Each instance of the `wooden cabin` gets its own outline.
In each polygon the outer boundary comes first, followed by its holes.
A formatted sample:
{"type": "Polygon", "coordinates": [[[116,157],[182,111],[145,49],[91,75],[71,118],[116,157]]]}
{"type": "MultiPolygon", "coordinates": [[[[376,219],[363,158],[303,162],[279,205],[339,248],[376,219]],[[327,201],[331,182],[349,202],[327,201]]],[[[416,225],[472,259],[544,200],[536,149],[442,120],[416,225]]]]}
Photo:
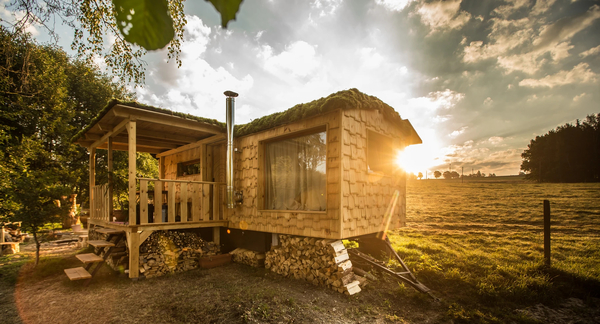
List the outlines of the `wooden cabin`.
{"type": "Polygon", "coordinates": [[[232,191],[227,192],[228,125],[216,121],[138,104],[113,101],[83,130],[75,138],[76,142],[88,148],[90,153],[90,225],[124,230],[127,234],[131,277],[137,277],[139,246],[153,231],[192,228],[213,228],[214,240],[219,241],[221,230],[284,234],[336,239],[350,238],[399,228],[405,221],[405,173],[396,166],[397,153],[408,145],[422,142],[408,120],[402,119],[394,109],[375,97],[350,89],[264,117],[233,128],[232,149],[232,191]],[[103,185],[96,185],[95,154],[97,149],[108,149],[108,169],[112,171],[112,150],[126,150],[129,155],[129,214],[127,223],[113,222],[112,179],[107,179],[103,185]],[[136,177],[136,152],[149,152],[159,160],[159,179],[148,179],[136,177]]]}

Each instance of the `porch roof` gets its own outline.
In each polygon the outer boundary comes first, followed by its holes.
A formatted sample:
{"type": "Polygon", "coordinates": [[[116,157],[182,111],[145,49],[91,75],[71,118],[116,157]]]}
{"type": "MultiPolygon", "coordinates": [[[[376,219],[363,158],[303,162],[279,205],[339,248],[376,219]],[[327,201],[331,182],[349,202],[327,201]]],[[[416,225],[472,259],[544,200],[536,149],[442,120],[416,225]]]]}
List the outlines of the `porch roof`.
{"type": "Polygon", "coordinates": [[[128,136],[126,130],[127,123],[131,120],[136,120],[136,136],[137,140],[136,151],[157,154],[171,150],[209,138],[216,135],[224,134],[225,130],[224,124],[212,119],[203,118],[139,104],[134,102],[123,102],[113,99],[92,121],[89,125],[73,137],[72,141],[88,148],[107,148],[109,136],[113,141],[113,150],[128,150],[128,136]]]}

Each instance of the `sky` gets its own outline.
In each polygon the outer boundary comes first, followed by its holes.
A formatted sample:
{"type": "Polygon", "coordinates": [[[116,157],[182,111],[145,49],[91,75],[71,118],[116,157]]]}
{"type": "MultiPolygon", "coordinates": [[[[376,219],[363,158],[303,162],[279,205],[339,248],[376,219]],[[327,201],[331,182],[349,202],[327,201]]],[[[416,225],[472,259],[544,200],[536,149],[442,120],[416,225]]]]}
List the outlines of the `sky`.
{"type": "MultiPolygon", "coordinates": [[[[513,175],[519,172],[522,153],[532,139],[558,126],[600,111],[600,2],[581,0],[436,1],[402,0],[347,1],[339,0],[247,0],[242,3],[236,19],[225,30],[220,27],[220,16],[207,1],[191,0],[185,3],[187,23],[181,55],[182,67],[168,61],[166,49],[146,54],[146,86],[134,89],[138,102],[204,117],[225,121],[225,89],[239,93],[235,121],[239,124],[350,88],[375,96],[393,107],[403,119],[408,119],[423,140],[423,144],[411,146],[402,153],[406,171],[417,173],[436,170],[493,173],[497,175],[513,175]]],[[[72,36],[67,29],[63,38],[66,51],[72,36]]]]}

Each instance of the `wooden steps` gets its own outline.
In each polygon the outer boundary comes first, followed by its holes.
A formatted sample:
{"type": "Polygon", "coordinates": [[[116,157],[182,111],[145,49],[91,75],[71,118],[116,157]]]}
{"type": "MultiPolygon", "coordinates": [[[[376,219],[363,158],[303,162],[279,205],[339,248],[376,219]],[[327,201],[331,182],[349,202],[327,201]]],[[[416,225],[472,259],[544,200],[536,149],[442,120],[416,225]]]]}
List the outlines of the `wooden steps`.
{"type": "Polygon", "coordinates": [[[91,240],[93,241],[88,241],[88,244],[93,246],[96,247],[113,247],[116,245],[112,243],[107,241],[101,240],[91,240]]]}
{"type": "Polygon", "coordinates": [[[84,254],[79,254],[75,256],[83,263],[86,264],[90,263],[103,262],[104,260],[103,258],[93,253],[88,253],[84,254]]]}
{"type": "Polygon", "coordinates": [[[71,281],[78,280],[88,279],[92,278],[92,276],[85,268],[81,267],[77,267],[77,268],[64,269],[65,272],[71,281]]]}
{"type": "Polygon", "coordinates": [[[94,253],[77,254],[76,256],[86,267],[81,267],[66,269],[64,271],[71,281],[87,279],[85,286],[89,284],[93,277],[100,268],[105,260],[110,256],[113,249],[124,237],[124,231],[107,228],[99,228],[95,231],[109,235],[108,239],[110,240],[111,236],[116,235],[116,239],[115,243],[103,240],[98,240],[88,241],[89,235],[85,234],[79,236],[80,243],[86,243],[96,248],[101,248],[102,257],[94,253]],[[96,265],[92,272],[87,272],[95,265],[96,265]]]}

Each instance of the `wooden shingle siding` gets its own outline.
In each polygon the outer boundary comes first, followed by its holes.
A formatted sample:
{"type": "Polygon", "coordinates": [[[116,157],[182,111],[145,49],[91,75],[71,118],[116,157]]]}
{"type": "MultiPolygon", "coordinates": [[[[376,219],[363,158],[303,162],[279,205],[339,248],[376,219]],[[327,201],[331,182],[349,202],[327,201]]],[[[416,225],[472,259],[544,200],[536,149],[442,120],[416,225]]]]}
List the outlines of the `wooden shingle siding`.
{"type": "Polygon", "coordinates": [[[392,124],[385,120],[378,110],[344,110],[342,120],[343,127],[342,136],[342,201],[341,212],[343,216],[342,231],[342,237],[353,237],[378,232],[383,230],[387,221],[385,214],[393,200],[395,190],[399,192],[388,230],[395,229],[405,224],[405,172],[399,171],[391,175],[376,173],[369,173],[367,165],[367,129],[392,138],[397,149],[403,148],[403,138],[400,130],[392,124]]]}
{"type": "Polygon", "coordinates": [[[235,189],[243,191],[244,201],[242,205],[232,209],[226,209],[231,228],[235,228],[284,234],[329,238],[340,238],[340,191],[341,180],[340,157],[341,134],[340,127],[341,111],[337,110],[329,113],[242,137],[235,140],[235,147],[242,152],[235,153],[235,189]],[[264,210],[264,191],[263,142],[283,136],[316,128],[324,126],[327,132],[326,179],[327,200],[326,211],[319,212],[299,211],[276,211],[264,210]]]}

